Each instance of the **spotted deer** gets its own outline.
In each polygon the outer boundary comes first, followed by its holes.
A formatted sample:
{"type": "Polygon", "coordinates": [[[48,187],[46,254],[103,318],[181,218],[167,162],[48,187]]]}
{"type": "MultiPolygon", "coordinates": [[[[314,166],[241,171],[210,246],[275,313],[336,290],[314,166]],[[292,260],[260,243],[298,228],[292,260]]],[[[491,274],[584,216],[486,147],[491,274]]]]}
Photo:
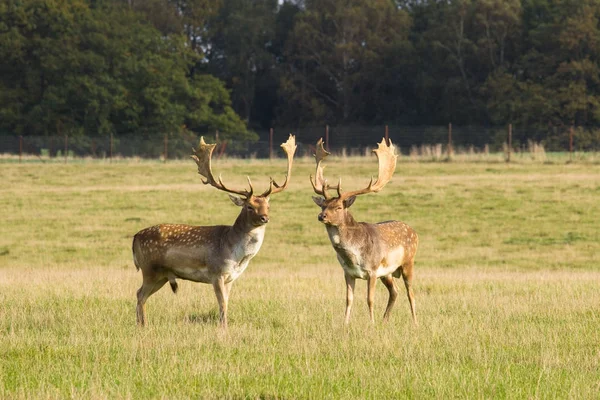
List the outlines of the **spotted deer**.
{"type": "Polygon", "coordinates": [[[383,319],[387,321],[399,293],[394,278],[402,276],[406,289],[413,321],[416,325],[415,303],[412,284],[414,260],[418,244],[418,237],[415,231],[405,223],[397,221],[388,221],[376,223],[357,222],[348,210],[358,195],[379,192],[390,180],[395,170],[397,158],[394,145],[383,140],[374,151],[378,159],[379,167],[378,179],[373,183],[373,177],[366,188],[342,193],[341,184],[341,177],[336,186],[330,186],[324,178],[322,162],[330,153],[323,148],[323,142],[321,138],[317,144],[315,178],[311,175],[310,179],[315,193],[321,197],[313,196],[313,200],[322,210],[317,219],[325,225],[331,243],[337,254],[337,258],[344,271],[347,292],[346,299],[345,324],[349,322],[354,297],[355,279],[363,279],[368,281],[367,300],[371,322],[374,322],[373,304],[377,277],[381,280],[390,293],[383,319]],[[337,197],[332,196],[327,192],[332,189],[337,190],[337,197]]]}
{"type": "Polygon", "coordinates": [[[220,314],[220,325],[226,329],[228,302],[233,282],[244,272],[250,261],[258,252],[263,242],[266,225],[269,221],[269,197],[284,190],[289,182],[294,154],[296,149],[295,138],[292,134],[289,139],[281,146],[287,156],[287,172],[284,184],[279,185],[271,177],[269,187],[263,194],[255,195],[249,176],[248,178],[249,190],[236,190],[225,186],[221,178],[215,179],[211,167],[211,157],[216,144],[206,144],[203,138],[192,156],[198,167],[198,173],[203,177],[202,182],[222,191],[230,193],[229,197],[234,204],[241,207],[240,213],[232,226],[221,225],[213,226],[195,226],[179,224],[162,224],[143,229],[135,235],[132,244],[133,258],[136,268],[142,271],[143,282],[137,293],[137,323],[142,326],[146,325],[146,317],[145,304],[148,298],[157,291],[168,281],[175,294],[178,288],[177,279],[212,284],[218,302],[220,314]]]}

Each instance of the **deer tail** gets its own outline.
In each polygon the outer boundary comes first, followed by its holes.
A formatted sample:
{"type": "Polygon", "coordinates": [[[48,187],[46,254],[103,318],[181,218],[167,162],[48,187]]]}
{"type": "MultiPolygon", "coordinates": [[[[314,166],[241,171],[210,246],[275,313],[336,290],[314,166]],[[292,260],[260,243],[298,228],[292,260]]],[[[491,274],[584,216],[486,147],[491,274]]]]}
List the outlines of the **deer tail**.
{"type": "Polygon", "coordinates": [[[132,244],[132,252],[134,264],[137,270],[139,271],[140,268],[139,265],[138,261],[136,257],[136,252],[137,234],[136,234],[133,239],[132,244]]]}
{"type": "Polygon", "coordinates": [[[172,291],[176,294],[178,290],[178,285],[176,281],[175,276],[171,275],[169,275],[169,281],[172,291]]]}

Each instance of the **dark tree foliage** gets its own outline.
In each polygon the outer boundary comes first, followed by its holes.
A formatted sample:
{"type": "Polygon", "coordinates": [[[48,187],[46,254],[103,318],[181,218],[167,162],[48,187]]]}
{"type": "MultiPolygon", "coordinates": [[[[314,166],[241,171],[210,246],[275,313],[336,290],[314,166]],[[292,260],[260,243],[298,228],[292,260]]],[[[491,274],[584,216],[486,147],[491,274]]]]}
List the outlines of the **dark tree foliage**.
{"type": "Polygon", "coordinates": [[[328,124],[333,125],[447,125],[518,126],[519,140],[535,138],[533,132],[545,131],[548,141],[573,125],[590,128],[600,123],[600,1],[594,0],[231,0],[5,0],[0,3],[0,134],[49,134],[105,135],[109,133],[156,135],[220,131],[225,137],[251,139],[258,137],[245,127],[263,131],[273,126],[300,127],[328,124]]]}
{"type": "Polygon", "coordinates": [[[190,76],[190,70],[198,62],[199,56],[187,46],[187,39],[178,32],[167,35],[158,31],[141,14],[130,9],[129,5],[116,2],[88,2],[81,0],[56,1],[46,0],[6,0],[0,6],[0,128],[5,133],[29,135],[67,134],[72,135],[142,134],[147,135],[179,134],[189,129],[199,132],[219,130],[238,134],[247,139],[253,137],[231,107],[229,95],[221,82],[208,75],[190,76]]]}

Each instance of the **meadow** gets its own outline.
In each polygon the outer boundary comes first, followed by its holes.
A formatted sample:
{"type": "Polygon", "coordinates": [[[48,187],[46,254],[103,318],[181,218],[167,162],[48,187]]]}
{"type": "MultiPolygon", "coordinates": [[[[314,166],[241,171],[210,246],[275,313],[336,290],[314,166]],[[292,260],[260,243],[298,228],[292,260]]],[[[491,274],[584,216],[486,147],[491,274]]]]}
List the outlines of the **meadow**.
{"type": "MultiPolygon", "coordinates": [[[[393,179],[381,193],[361,196],[351,208],[357,221],[403,220],[420,235],[414,282],[419,326],[412,325],[407,298],[402,291],[388,324],[381,323],[388,293],[380,282],[377,287],[375,326],[368,321],[365,281],[357,281],[353,315],[348,328],[343,323],[345,292],[343,275],[318,214],[308,176],[315,171],[311,158],[296,158],[289,189],[271,198],[271,217],[263,246],[243,276],[234,283],[229,306],[229,330],[225,334],[218,326],[217,303],[211,286],[181,280],[176,295],[166,286],[147,301],[148,326],[142,329],[135,324],[135,293],[142,281],[131,260],[131,239],[141,228],[165,222],[205,225],[232,224],[239,211],[222,192],[201,184],[193,161],[150,162],[146,161],[0,164],[0,210],[0,399],[61,398],[333,398],[337,399],[440,398],[599,398],[600,386],[600,164],[584,162],[491,161],[415,162],[402,156],[393,179]]],[[[213,168],[229,185],[245,186],[245,176],[250,174],[257,192],[266,189],[269,175],[281,182],[285,168],[285,160],[214,160],[213,168]]],[[[324,173],[333,180],[342,175],[345,189],[363,187],[377,170],[375,157],[331,157],[324,173]]]]}

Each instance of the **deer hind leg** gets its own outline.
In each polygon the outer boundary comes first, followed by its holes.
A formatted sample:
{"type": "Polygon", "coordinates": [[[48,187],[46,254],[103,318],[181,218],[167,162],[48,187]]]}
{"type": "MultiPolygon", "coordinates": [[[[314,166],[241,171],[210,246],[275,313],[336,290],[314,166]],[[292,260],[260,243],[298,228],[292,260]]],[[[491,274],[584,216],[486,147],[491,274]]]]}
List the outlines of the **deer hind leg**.
{"type": "Polygon", "coordinates": [[[214,291],[218,301],[220,316],[220,324],[223,329],[227,329],[227,316],[228,300],[229,290],[232,286],[229,284],[225,284],[223,277],[219,277],[213,284],[214,291]]]}
{"type": "Polygon", "coordinates": [[[394,305],[398,295],[398,292],[395,281],[392,275],[388,275],[380,278],[383,284],[385,285],[389,292],[389,297],[388,302],[383,318],[384,322],[388,321],[391,311],[394,305]]]}
{"type": "Polygon", "coordinates": [[[168,280],[168,278],[164,277],[157,279],[144,276],[142,286],[138,289],[137,294],[137,305],[136,309],[137,319],[137,324],[141,326],[146,326],[146,316],[145,305],[147,298],[160,289],[168,280]]]}
{"type": "Polygon", "coordinates": [[[346,274],[345,275],[346,287],[347,291],[346,298],[345,323],[345,325],[349,323],[351,311],[353,303],[354,295],[355,282],[355,278],[354,278],[346,274]]]}
{"type": "Polygon", "coordinates": [[[374,298],[377,279],[376,274],[372,273],[373,274],[369,274],[368,280],[367,301],[370,317],[371,323],[374,323],[374,298]]]}
{"type": "Polygon", "coordinates": [[[403,280],[406,288],[408,298],[412,316],[413,321],[415,325],[417,325],[417,321],[415,307],[415,302],[414,293],[412,288],[412,284],[413,270],[414,262],[411,260],[410,262],[403,266],[402,273],[403,280]]]}

